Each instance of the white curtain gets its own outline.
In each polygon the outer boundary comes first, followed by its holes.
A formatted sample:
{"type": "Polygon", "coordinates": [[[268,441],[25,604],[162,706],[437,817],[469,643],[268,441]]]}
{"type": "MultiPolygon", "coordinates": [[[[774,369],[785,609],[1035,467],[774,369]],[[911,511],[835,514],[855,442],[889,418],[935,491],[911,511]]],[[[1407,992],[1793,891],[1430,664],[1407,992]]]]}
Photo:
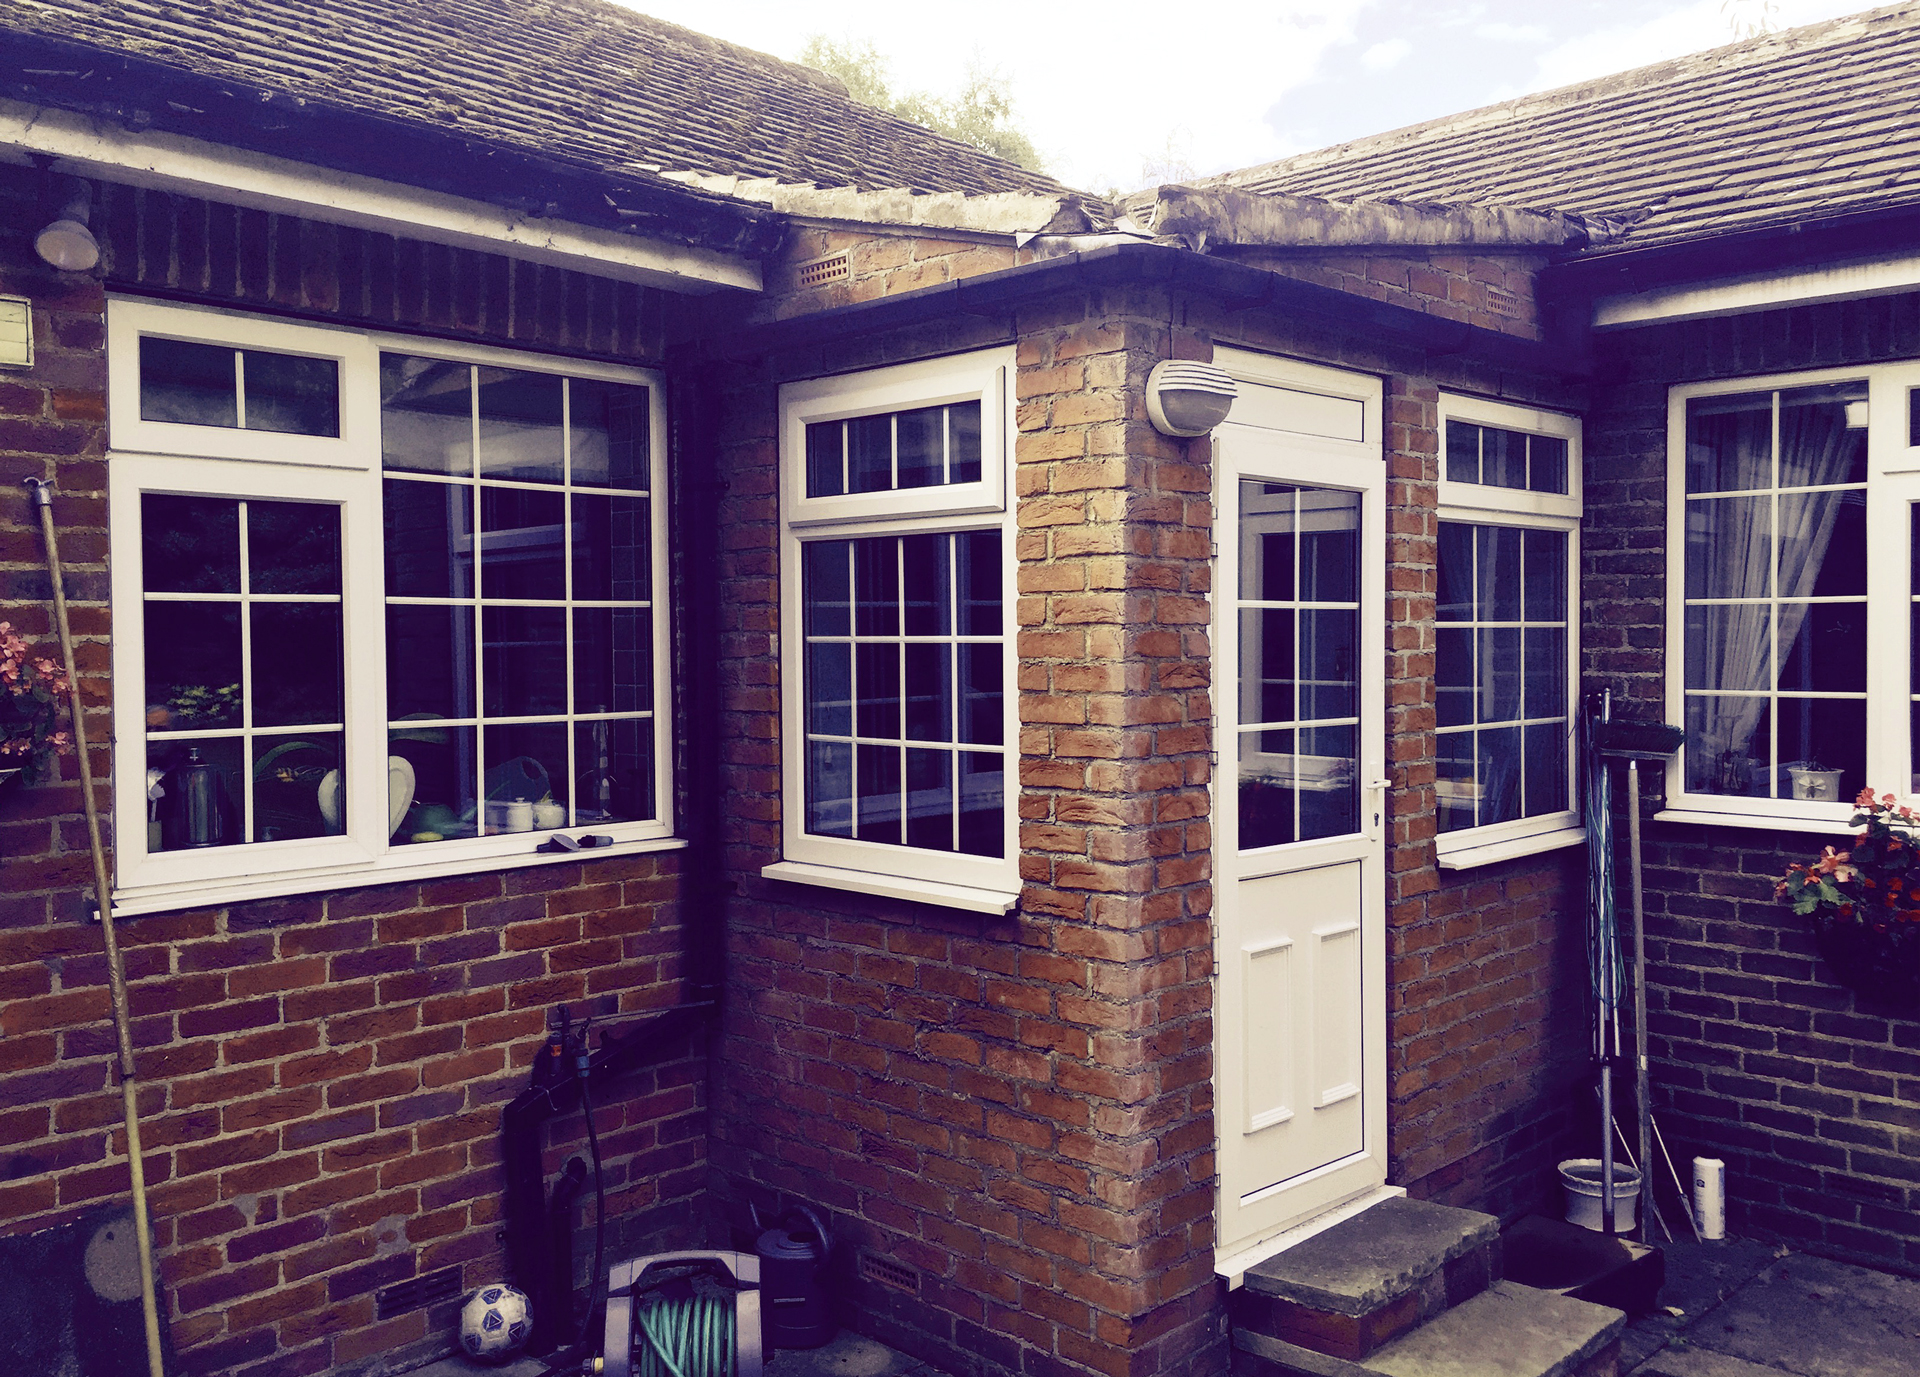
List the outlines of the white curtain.
{"type": "MultiPolygon", "coordinates": [[[[1690,639],[1687,687],[1740,691],[1754,696],[1691,699],[1701,750],[1689,752],[1689,787],[1710,792],[1743,791],[1738,762],[1744,757],[1766,773],[1754,780],[1772,794],[1770,746],[1754,738],[1778,672],[1776,655],[1785,656],[1804,623],[1812,593],[1827,552],[1846,490],[1765,497],[1693,498],[1687,502],[1687,564],[1707,577],[1689,590],[1697,595],[1738,599],[1779,598],[1777,643],[1767,602],[1708,604],[1689,608],[1690,639]],[[1776,551],[1778,560],[1778,591],[1772,587],[1776,551]],[[1775,540],[1774,510],[1780,527],[1775,540]]],[[[1846,482],[1854,449],[1840,403],[1781,408],[1780,470],[1789,480],[1814,486],[1846,482]]],[[[1765,429],[1741,427],[1732,442],[1739,451],[1734,472],[1768,472],[1765,429]]]]}

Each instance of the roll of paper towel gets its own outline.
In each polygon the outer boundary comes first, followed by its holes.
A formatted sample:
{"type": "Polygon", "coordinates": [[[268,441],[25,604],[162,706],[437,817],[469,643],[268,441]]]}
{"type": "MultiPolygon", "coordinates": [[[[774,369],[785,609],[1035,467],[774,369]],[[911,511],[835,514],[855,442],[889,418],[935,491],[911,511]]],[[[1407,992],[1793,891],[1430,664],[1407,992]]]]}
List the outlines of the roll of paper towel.
{"type": "Polygon", "coordinates": [[[1693,1160],[1693,1199],[1695,1215],[1701,1237],[1706,1240],[1720,1240],[1725,1238],[1725,1206],[1724,1201],[1725,1165],[1723,1160],[1696,1156],[1693,1160]]]}

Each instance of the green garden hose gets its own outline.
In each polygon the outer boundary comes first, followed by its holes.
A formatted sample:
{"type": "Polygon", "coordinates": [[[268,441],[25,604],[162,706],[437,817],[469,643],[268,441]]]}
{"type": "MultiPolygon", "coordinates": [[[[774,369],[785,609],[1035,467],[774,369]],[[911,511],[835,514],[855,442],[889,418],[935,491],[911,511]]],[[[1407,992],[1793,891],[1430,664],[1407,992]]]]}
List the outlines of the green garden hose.
{"type": "Polygon", "coordinates": [[[695,1294],[689,1297],[670,1299],[656,1295],[636,1314],[636,1325],[645,1342],[635,1353],[634,1377],[733,1377],[735,1370],[735,1303],[732,1294],[695,1294]]]}

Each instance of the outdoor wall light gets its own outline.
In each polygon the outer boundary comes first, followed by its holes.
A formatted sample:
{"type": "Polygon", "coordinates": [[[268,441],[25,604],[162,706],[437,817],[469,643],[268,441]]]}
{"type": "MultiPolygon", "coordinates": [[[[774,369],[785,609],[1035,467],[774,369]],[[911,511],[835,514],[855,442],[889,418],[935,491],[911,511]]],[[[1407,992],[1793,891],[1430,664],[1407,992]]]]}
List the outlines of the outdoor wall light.
{"type": "Polygon", "coordinates": [[[1155,365],[1147,380],[1146,397],[1149,417],[1154,427],[1163,434],[1178,437],[1194,437],[1208,433],[1226,419],[1238,393],[1234,381],[1224,370],[1212,364],[1167,359],[1155,365]]]}
{"type": "Polygon", "coordinates": [[[99,244],[88,227],[91,197],[91,185],[80,178],[69,179],[62,189],[66,194],[56,218],[42,229],[35,238],[35,251],[42,260],[58,270],[83,272],[92,269],[100,259],[99,244]]]}

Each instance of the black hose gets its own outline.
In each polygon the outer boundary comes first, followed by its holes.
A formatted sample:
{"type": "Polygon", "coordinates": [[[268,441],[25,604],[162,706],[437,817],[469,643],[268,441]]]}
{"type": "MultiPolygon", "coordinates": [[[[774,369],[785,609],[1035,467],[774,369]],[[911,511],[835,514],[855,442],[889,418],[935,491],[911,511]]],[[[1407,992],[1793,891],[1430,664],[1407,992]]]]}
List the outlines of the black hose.
{"type": "Polygon", "coordinates": [[[576,1059],[576,1074],[579,1081],[582,1106],[585,1113],[591,1160],[593,1165],[596,1213],[594,1265],[590,1280],[588,1319],[588,1333],[592,1333],[593,1318],[603,1304],[601,1289],[605,1282],[604,1259],[604,1230],[606,1209],[602,1160],[593,1118],[593,1106],[590,1099],[586,1037],[583,1029],[579,1054],[576,1059]]]}

